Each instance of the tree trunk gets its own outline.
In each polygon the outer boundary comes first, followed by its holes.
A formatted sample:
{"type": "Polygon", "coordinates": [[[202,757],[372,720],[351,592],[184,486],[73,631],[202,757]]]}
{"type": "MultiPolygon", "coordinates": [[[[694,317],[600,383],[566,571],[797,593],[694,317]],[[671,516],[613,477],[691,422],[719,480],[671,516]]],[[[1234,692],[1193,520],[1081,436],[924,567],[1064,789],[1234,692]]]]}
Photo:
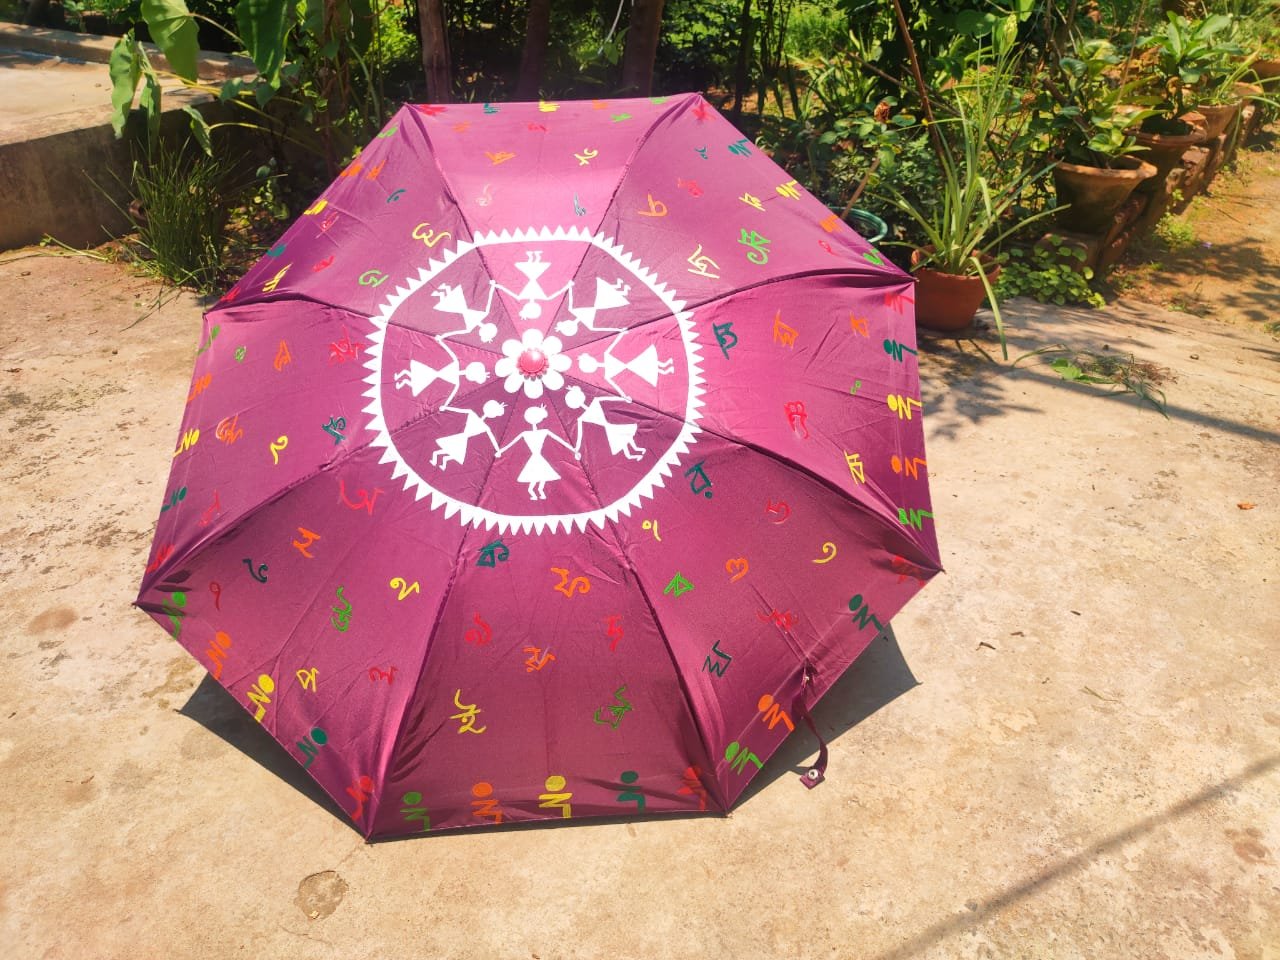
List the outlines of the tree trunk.
{"type": "Polygon", "coordinates": [[[664,0],[634,0],[627,36],[622,68],[622,85],[624,93],[634,96],[648,96],[652,93],[654,64],[659,41],[664,0]]]}
{"type": "Polygon", "coordinates": [[[739,43],[734,82],[734,106],[730,117],[735,126],[740,120],[749,79],[749,57],[752,46],[751,27],[752,23],[751,12],[752,0],[743,0],[739,24],[739,43]]]}
{"type": "Polygon", "coordinates": [[[526,39],[524,44],[516,93],[518,98],[526,100],[538,99],[540,91],[540,85],[543,73],[550,28],[550,0],[530,0],[526,23],[526,39]]]}
{"type": "Polygon", "coordinates": [[[426,83],[426,93],[428,101],[434,103],[447,103],[452,101],[450,60],[445,25],[443,0],[419,0],[419,22],[423,64],[426,83]]]}

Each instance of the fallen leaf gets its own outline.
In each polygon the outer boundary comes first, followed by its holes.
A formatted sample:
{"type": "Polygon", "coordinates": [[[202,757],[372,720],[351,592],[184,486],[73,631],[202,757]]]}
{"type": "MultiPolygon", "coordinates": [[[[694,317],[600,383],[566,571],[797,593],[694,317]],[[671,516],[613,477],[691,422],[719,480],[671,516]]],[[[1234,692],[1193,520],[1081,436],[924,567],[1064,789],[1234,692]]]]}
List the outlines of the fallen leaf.
{"type": "Polygon", "coordinates": [[[985,647],[993,650],[993,651],[998,649],[986,641],[980,641],[977,648],[985,647]]]}
{"type": "Polygon", "coordinates": [[[1015,631],[1010,634],[1010,636],[1025,636],[1024,631],[1018,630],[1020,631],[1015,631]]]}
{"type": "Polygon", "coordinates": [[[1250,502],[1239,502],[1237,505],[1238,508],[1242,510],[1251,510],[1255,508],[1257,504],[1250,502]]]}

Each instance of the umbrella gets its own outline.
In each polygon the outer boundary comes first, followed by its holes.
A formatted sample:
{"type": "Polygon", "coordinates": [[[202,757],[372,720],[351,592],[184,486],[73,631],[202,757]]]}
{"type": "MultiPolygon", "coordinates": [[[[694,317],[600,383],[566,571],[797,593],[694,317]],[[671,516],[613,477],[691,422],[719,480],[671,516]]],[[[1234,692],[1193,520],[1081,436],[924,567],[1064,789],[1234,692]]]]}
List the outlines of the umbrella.
{"type": "Polygon", "coordinates": [[[553,103],[406,106],[207,315],[139,605],[170,631],[371,837],[529,820],[727,810],[784,738],[939,565],[927,487],[910,281],[695,94],[663,98],[553,103]]]}

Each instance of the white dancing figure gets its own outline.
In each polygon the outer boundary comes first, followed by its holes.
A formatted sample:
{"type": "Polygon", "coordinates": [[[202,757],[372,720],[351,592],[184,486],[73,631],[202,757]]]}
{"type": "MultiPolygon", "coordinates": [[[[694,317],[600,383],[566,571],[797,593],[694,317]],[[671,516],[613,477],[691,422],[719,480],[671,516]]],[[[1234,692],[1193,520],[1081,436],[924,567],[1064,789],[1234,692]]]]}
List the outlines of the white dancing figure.
{"type": "Polygon", "coordinates": [[[463,368],[456,355],[445,343],[439,342],[440,346],[449,353],[451,360],[442,367],[435,368],[416,360],[410,359],[408,368],[395,373],[395,385],[397,389],[408,389],[415,398],[439,379],[452,387],[449,397],[443,401],[442,407],[450,407],[464,378],[474,384],[483,384],[488,377],[488,373],[482,361],[472,361],[463,368]]]}
{"type": "Polygon", "coordinates": [[[620,397],[597,396],[588,403],[583,389],[575,384],[566,391],[564,399],[567,406],[573,409],[582,411],[577,420],[575,451],[580,457],[584,424],[595,424],[603,430],[613,456],[620,454],[629,460],[642,460],[646,450],[636,445],[634,440],[638,427],[635,423],[618,423],[607,419],[603,406],[607,402],[624,402],[620,397]]]}
{"type": "Polygon", "coordinates": [[[623,400],[631,401],[630,395],[619,386],[615,379],[623,372],[629,372],[652,386],[656,386],[659,376],[674,373],[674,360],[659,361],[656,346],[651,344],[635,357],[625,362],[617,358],[612,352],[622,338],[620,334],[603,353],[603,362],[588,354],[580,356],[578,362],[581,370],[589,375],[603,369],[603,378],[623,400]]]}
{"type": "Polygon", "coordinates": [[[542,452],[545,441],[549,439],[560,444],[577,458],[581,455],[566,440],[549,430],[538,425],[549,415],[544,406],[535,406],[525,409],[524,418],[531,428],[523,431],[507,444],[497,449],[495,455],[499,457],[522,440],[527,446],[531,455],[519,474],[517,481],[528,485],[530,500],[546,499],[545,486],[547,482],[560,479],[560,475],[542,452]]]}
{"type": "Polygon", "coordinates": [[[549,294],[544,291],[540,282],[542,277],[551,266],[550,262],[543,262],[541,251],[526,251],[526,260],[515,264],[515,268],[527,277],[527,282],[520,292],[514,292],[501,285],[496,287],[522,304],[519,314],[520,319],[531,321],[539,319],[542,313],[542,303],[561,296],[572,287],[572,280],[555,293],[549,294]]]}
{"type": "Polygon", "coordinates": [[[497,440],[488,422],[502,415],[505,411],[505,404],[495,400],[487,400],[483,406],[482,413],[478,415],[473,410],[462,408],[444,407],[440,409],[462,414],[465,418],[463,429],[458,433],[440,437],[436,441],[437,450],[431,456],[431,464],[443,472],[449,462],[464,463],[471,439],[481,435],[487,435],[496,452],[498,448],[497,440]]]}
{"type": "Polygon", "coordinates": [[[610,284],[597,276],[594,302],[591,306],[575,307],[573,298],[574,290],[571,284],[568,294],[568,311],[573,319],[558,322],[555,329],[563,335],[571,337],[577,334],[580,326],[594,332],[608,332],[619,333],[625,328],[619,328],[596,325],[596,316],[600,311],[629,305],[630,286],[625,284],[621,278],[610,284]]]}
{"type": "Polygon", "coordinates": [[[437,335],[437,339],[478,331],[480,340],[485,343],[491,342],[497,334],[497,325],[491,322],[484,322],[490,313],[497,283],[491,280],[487,300],[483,311],[468,306],[464,292],[459,286],[446,283],[439,286],[431,293],[438,301],[434,309],[444,313],[456,314],[463,319],[463,327],[437,335]]]}

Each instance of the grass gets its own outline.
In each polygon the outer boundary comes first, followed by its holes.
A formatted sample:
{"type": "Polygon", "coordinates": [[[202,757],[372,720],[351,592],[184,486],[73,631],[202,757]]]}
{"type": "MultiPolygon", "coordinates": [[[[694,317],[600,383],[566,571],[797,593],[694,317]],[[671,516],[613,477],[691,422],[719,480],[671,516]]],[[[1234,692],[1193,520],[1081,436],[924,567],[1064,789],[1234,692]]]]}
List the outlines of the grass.
{"type": "Polygon", "coordinates": [[[134,161],[130,186],[136,201],[127,212],[137,231],[142,264],[147,270],[175,284],[190,286],[203,294],[213,290],[221,277],[229,214],[241,190],[231,185],[235,170],[229,160],[209,157],[189,146],[174,148],[161,144],[147,161],[134,161]]]}
{"type": "Polygon", "coordinates": [[[1062,378],[1071,382],[1111,387],[1115,391],[1131,393],[1142,403],[1147,403],[1167,418],[1167,400],[1161,386],[1174,378],[1171,371],[1148,361],[1139,360],[1133,355],[1114,352],[1105,347],[1102,351],[1075,349],[1054,345],[1019,356],[1010,366],[1016,366],[1026,360],[1037,360],[1049,366],[1062,378]]]}

